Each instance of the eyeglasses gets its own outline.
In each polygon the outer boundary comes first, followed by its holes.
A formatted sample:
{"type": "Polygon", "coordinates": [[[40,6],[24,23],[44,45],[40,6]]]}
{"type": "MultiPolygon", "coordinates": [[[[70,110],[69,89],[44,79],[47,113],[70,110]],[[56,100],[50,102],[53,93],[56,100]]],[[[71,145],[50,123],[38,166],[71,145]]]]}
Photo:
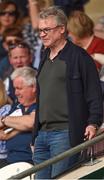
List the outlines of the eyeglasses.
{"type": "Polygon", "coordinates": [[[20,48],[27,48],[30,52],[30,47],[28,46],[29,45],[24,42],[18,42],[20,43],[10,44],[8,48],[9,50],[9,52],[17,47],[20,48]]]}
{"type": "Polygon", "coordinates": [[[15,11],[2,11],[1,13],[0,11],[0,16],[6,16],[4,15],[12,16],[16,16],[17,12],[15,11]]]}
{"type": "Polygon", "coordinates": [[[55,29],[61,26],[58,25],[52,28],[50,28],[38,29],[39,34],[41,34],[43,31],[44,34],[48,34],[50,31],[55,29]]]}

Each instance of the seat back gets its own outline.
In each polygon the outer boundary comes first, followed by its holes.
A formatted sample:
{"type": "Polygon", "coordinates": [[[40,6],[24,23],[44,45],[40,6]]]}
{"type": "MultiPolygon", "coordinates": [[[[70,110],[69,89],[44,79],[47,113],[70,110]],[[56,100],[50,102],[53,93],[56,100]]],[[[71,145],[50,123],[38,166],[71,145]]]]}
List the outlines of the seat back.
{"type": "MultiPolygon", "coordinates": [[[[25,162],[17,162],[19,163],[14,163],[6,166],[0,169],[0,179],[6,180],[11,177],[11,176],[16,175],[32,167],[33,167],[33,165],[29,163],[25,162]]],[[[31,178],[31,176],[27,176],[26,178],[23,178],[23,180],[30,180],[31,178]]]]}

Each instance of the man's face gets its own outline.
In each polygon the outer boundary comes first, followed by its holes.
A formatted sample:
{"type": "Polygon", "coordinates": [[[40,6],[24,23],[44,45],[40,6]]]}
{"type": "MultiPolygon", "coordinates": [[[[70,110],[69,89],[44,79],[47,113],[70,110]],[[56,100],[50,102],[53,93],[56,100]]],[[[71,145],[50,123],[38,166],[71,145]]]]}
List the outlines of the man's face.
{"type": "Polygon", "coordinates": [[[13,49],[12,49],[9,56],[10,63],[13,67],[15,69],[19,67],[28,66],[30,66],[32,61],[32,58],[27,48],[23,48],[17,47],[13,49]]]}
{"type": "Polygon", "coordinates": [[[29,106],[30,105],[34,102],[36,89],[35,85],[28,86],[22,77],[18,76],[20,77],[16,77],[13,81],[13,85],[15,89],[15,95],[16,95],[19,102],[21,104],[25,106],[29,106]]]}
{"type": "Polygon", "coordinates": [[[60,40],[65,31],[65,30],[64,26],[58,26],[56,21],[54,17],[50,16],[52,17],[49,17],[45,19],[39,19],[39,31],[40,37],[42,40],[45,47],[51,47],[57,45],[60,40]]]}

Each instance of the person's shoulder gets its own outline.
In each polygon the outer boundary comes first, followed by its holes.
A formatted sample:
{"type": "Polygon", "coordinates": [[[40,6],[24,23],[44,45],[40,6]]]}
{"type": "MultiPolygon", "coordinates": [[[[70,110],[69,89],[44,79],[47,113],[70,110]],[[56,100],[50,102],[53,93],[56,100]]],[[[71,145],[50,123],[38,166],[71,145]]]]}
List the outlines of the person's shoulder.
{"type": "Polygon", "coordinates": [[[68,38],[67,43],[64,49],[63,49],[63,53],[62,54],[65,55],[68,58],[68,57],[76,57],[80,55],[81,56],[81,55],[87,55],[88,53],[86,52],[86,50],[84,50],[83,48],[75,44],[70,40],[68,38]],[[66,55],[66,54],[68,54],[66,55]],[[69,56],[69,55],[71,55],[69,56]],[[68,56],[67,55],[68,55],[68,56]]]}
{"type": "Polygon", "coordinates": [[[20,103],[16,102],[15,101],[12,105],[10,113],[11,113],[17,109],[21,109],[21,107],[20,103]]]}
{"type": "Polygon", "coordinates": [[[103,42],[104,44],[104,39],[100,37],[94,36],[94,41],[99,42],[103,42]]]}
{"type": "Polygon", "coordinates": [[[82,48],[74,43],[73,43],[71,39],[69,39],[68,37],[66,46],[72,50],[83,51],[83,48],[82,48]]]}
{"type": "Polygon", "coordinates": [[[72,50],[75,52],[73,53],[77,55],[78,54],[82,55],[80,54],[89,56],[88,52],[83,48],[75,44],[71,41],[70,43],[70,47],[72,47],[72,50]]]}
{"type": "Polygon", "coordinates": [[[45,48],[43,45],[42,50],[43,55],[49,53],[50,49],[49,48],[45,48]]]}
{"type": "Polygon", "coordinates": [[[62,58],[60,59],[63,59],[67,62],[74,65],[77,64],[83,64],[92,62],[92,58],[91,57],[87,52],[86,50],[81,47],[80,47],[72,42],[70,41],[68,41],[66,47],[63,51],[60,57],[62,58]]]}
{"type": "Polygon", "coordinates": [[[11,104],[7,104],[3,106],[0,108],[0,116],[5,116],[10,112],[12,105],[11,104]]]}

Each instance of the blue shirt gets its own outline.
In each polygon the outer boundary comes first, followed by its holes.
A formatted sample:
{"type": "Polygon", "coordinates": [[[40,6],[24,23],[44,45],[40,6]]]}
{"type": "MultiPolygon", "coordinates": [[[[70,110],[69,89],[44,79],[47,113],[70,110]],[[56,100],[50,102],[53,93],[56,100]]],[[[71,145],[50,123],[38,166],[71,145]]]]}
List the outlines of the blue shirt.
{"type": "MultiPolygon", "coordinates": [[[[7,141],[7,145],[8,153],[7,162],[9,163],[24,162],[28,162],[33,163],[32,160],[32,152],[30,146],[30,145],[32,141],[32,132],[30,131],[25,131],[27,132],[22,132],[12,138],[7,141]]],[[[17,109],[21,109],[23,114],[23,115],[28,114],[29,114],[34,111],[36,110],[36,103],[33,104],[29,107],[27,111],[25,111],[24,107],[21,105],[20,104],[15,107],[12,108],[14,108],[13,111],[17,109]]]]}
{"type": "MultiPolygon", "coordinates": [[[[7,154],[6,141],[0,141],[0,159],[4,159],[7,158],[7,154]]],[[[0,115],[1,117],[5,117],[10,111],[11,109],[11,105],[9,104],[8,104],[4,105],[4,106],[0,108],[0,115]]]]}

